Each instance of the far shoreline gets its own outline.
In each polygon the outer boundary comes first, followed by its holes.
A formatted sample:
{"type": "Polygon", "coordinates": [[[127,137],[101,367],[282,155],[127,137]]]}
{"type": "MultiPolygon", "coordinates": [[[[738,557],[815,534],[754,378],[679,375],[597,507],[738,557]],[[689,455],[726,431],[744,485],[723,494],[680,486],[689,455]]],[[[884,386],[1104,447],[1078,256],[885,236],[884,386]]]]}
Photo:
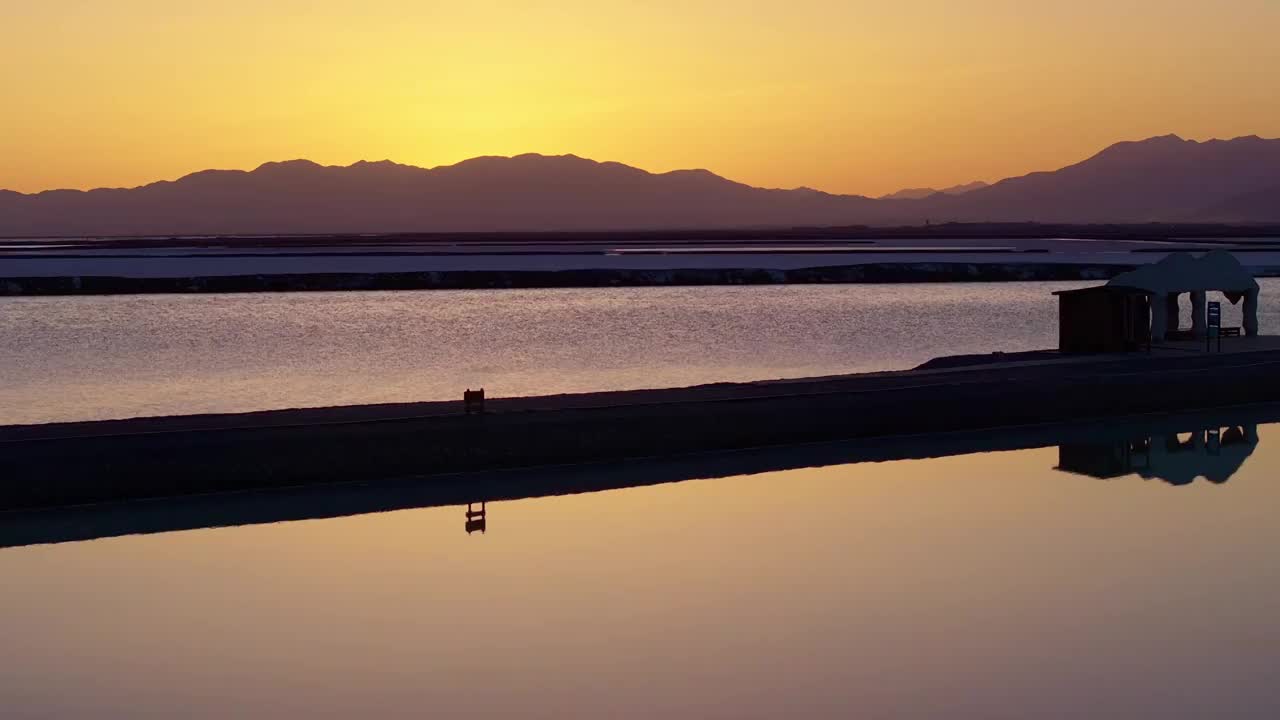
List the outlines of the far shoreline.
{"type": "Polygon", "coordinates": [[[1280,225],[1190,225],[1186,224],[1088,225],[1024,223],[972,223],[898,227],[820,227],[588,232],[523,232],[199,236],[0,239],[0,296],[34,296],[268,292],[572,288],[865,283],[942,283],[1044,281],[1102,281],[1173,252],[1231,251],[1258,277],[1280,276],[1280,225]]]}
{"type": "MultiPolygon", "coordinates": [[[[608,269],[500,271],[468,270],[408,272],[263,274],[175,277],[64,276],[58,277],[0,277],[0,296],[76,296],[162,294],[430,290],[469,290],[644,287],[744,286],[804,284],[875,284],[1081,281],[1103,281],[1137,267],[1131,264],[1033,263],[1015,261],[1004,263],[928,262],[873,263],[788,269],[742,268],[694,268],[663,270],[608,269]]],[[[1280,277],[1280,267],[1266,267],[1258,277],[1280,277]]]]}
{"type": "Polygon", "coordinates": [[[1004,222],[978,223],[947,222],[922,225],[884,226],[785,226],[697,228],[504,231],[430,231],[376,230],[364,232],[296,233],[246,230],[242,233],[206,234],[176,232],[159,235],[99,235],[77,236],[37,234],[0,235],[0,243],[18,241],[59,241],[98,247],[160,247],[178,242],[196,246],[275,247],[285,245],[330,244],[394,244],[427,242],[545,244],[558,241],[569,243],[598,242],[618,243],[691,241],[700,243],[753,241],[806,242],[815,240],[984,239],[1010,240],[1055,237],[1106,240],[1189,242],[1251,238],[1280,238],[1280,221],[1258,224],[1202,223],[1102,223],[1004,222]]]}

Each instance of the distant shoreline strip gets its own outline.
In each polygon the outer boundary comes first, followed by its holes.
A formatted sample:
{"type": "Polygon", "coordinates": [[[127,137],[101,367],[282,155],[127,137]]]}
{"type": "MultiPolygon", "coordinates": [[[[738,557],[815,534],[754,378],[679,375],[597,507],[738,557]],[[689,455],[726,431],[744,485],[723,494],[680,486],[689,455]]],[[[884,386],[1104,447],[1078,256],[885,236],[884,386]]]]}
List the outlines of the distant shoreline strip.
{"type": "MultiPolygon", "coordinates": [[[[1137,267],[1129,264],[1075,263],[1024,263],[907,262],[903,263],[874,263],[789,269],[729,268],[650,269],[488,270],[453,270],[404,272],[267,274],[145,278],[110,276],[0,277],[0,296],[29,296],[342,291],[504,289],[812,284],[869,284],[1105,280],[1137,267]]],[[[1254,268],[1259,276],[1280,276],[1280,267],[1254,268]]]]}

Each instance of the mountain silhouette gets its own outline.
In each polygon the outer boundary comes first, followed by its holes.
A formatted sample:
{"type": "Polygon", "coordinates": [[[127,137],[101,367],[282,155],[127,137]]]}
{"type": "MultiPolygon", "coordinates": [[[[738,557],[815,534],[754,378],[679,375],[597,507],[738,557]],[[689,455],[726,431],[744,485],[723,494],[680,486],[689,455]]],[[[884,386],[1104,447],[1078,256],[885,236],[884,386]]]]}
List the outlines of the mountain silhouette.
{"type": "Polygon", "coordinates": [[[732,182],[701,169],[655,174],[613,162],[597,162],[573,156],[522,155],[515,157],[480,157],[449,166],[425,169],[385,162],[363,162],[345,167],[328,167],[302,160],[265,164],[252,171],[206,171],[133,189],[63,190],[0,198],[0,235],[312,233],[667,228],[791,225],[800,222],[837,225],[874,212],[876,201],[854,196],[837,196],[810,190],[766,190],[732,182]]]}
{"type": "MultiPolygon", "coordinates": [[[[1169,135],[1140,141],[1115,144],[1083,162],[1052,172],[1040,172],[1005,180],[958,197],[934,195],[922,201],[940,219],[969,221],[1110,222],[1165,222],[1219,220],[1217,208],[1259,190],[1280,186],[1280,140],[1265,140],[1255,136],[1198,142],[1169,135]]],[[[1249,205],[1243,200],[1233,221],[1264,222],[1280,219],[1280,207],[1249,205]]]]}
{"type": "Polygon", "coordinates": [[[932,193],[918,199],[875,199],[853,195],[836,195],[805,188],[787,190],[754,188],[699,169],[652,173],[615,162],[598,162],[574,156],[481,157],[430,169],[387,162],[359,162],[346,167],[324,166],[305,160],[267,163],[252,171],[209,170],[132,189],[59,190],[28,194],[0,191],[0,236],[323,233],[668,229],[920,224],[929,221],[1093,222],[1204,221],[1261,222],[1280,221],[1280,141],[1251,137],[1201,142],[1166,136],[1114,145],[1083,162],[1052,172],[1034,173],[960,193],[932,193]]]}
{"type": "Polygon", "coordinates": [[[959,195],[989,186],[986,182],[979,181],[968,183],[938,190],[933,188],[908,188],[882,196],[880,199],[898,200],[921,199],[940,193],[948,195],[959,195]]]}

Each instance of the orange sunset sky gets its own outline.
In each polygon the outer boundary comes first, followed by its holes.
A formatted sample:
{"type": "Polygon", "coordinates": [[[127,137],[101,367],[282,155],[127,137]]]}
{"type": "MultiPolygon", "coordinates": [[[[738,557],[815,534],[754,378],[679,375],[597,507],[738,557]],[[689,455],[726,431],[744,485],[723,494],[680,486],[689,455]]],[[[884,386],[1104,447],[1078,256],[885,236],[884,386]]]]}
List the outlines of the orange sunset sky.
{"type": "Polygon", "coordinates": [[[1053,168],[1082,159],[1114,141],[1170,133],[1196,139],[1254,134],[1280,137],[1280,3],[1275,0],[1078,0],[1069,3],[1022,0],[833,0],[529,1],[333,0],[224,0],[213,4],[145,0],[0,3],[0,187],[27,192],[63,187],[131,186],[207,168],[251,168],[265,161],[304,157],[329,165],[384,158],[429,167],[483,154],[570,153],[659,171],[700,166],[748,184],[874,194],[915,186],[941,186],[1053,168]]]}

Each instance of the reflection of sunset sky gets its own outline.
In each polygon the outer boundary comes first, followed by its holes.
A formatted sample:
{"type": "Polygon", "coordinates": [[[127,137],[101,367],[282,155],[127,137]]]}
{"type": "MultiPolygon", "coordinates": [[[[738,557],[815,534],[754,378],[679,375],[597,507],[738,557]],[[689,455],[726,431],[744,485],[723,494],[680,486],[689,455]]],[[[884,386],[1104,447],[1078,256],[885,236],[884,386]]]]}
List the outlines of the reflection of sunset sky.
{"type": "Polygon", "coordinates": [[[63,716],[304,717],[401,716],[832,717],[856,707],[858,717],[1210,717],[1236,709],[1276,708],[1269,673],[1276,654],[1267,634],[1280,590],[1267,555],[1277,543],[1275,427],[1263,427],[1257,453],[1228,485],[1092,481],[1055,472],[1056,448],[924,460],[835,466],[488,505],[488,533],[467,536],[460,507],[0,550],[6,592],[0,598],[0,640],[24,662],[10,664],[0,686],[8,708],[60,708],[63,716]]]}
{"type": "Polygon", "coordinates": [[[1274,69],[1280,66],[1280,5],[1267,0],[1035,3],[998,0],[896,3],[862,0],[623,2],[617,0],[461,3],[396,0],[187,4],[141,0],[92,0],[76,3],[8,3],[0,12],[0,68],[6,114],[0,138],[0,187],[18,190],[134,185],[210,167],[251,168],[266,161],[304,156],[329,165],[384,158],[430,167],[484,154],[572,153],[660,170],[701,166],[750,184],[870,194],[1004,177],[1073,163],[1118,140],[1176,132],[1191,138],[1280,135],[1280,93],[1274,92],[1274,69]]]}

